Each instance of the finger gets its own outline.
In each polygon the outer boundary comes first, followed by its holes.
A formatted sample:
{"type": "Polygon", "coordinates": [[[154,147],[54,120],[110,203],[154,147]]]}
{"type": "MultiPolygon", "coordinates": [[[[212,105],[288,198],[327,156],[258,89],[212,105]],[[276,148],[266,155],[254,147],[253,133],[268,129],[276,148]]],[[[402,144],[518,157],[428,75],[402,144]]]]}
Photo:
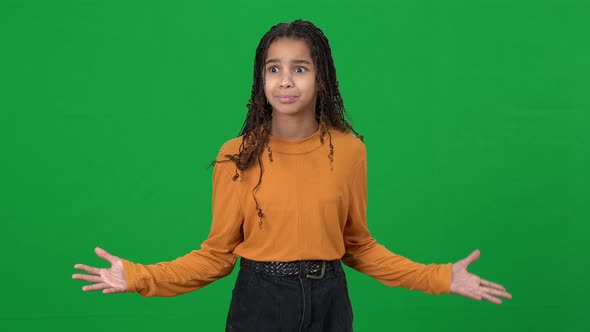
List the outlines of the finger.
{"type": "Polygon", "coordinates": [[[477,250],[473,251],[469,256],[464,259],[463,258],[463,262],[466,266],[471,264],[476,261],[480,256],[480,252],[478,248],[477,250]]]}
{"type": "Polygon", "coordinates": [[[495,297],[490,294],[483,292],[482,292],[481,296],[483,297],[481,298],[495,304],[502,304],[502,301],[499,299],[495,297]]]}
{"type": "Polygon", "coordinates": [[[461,292],[457,294],[474,300],[480,301],[482,298],[480,293],[478,292],[469,291],[467,292],[461,292]]]}
{"type": "Polygon", "coordinates": [[[114,264],[118,259],[119,258],[110,254],[105,250],[101,248],[97,247],[95,248],[95,252],[98,256],[112,264],[114,264]]]}
{"type": "Polygon", "coordinates": [[[501,290],[490,288],[485,289],[485,287],[482,291],[482,292],[490,294],[497,297],[503,297],[508,299],[512,299],[512,295],[511,294],[501,290]]]}
{"type": "Polygon", "coordinates": [[[77,264],[73,266],[75,267],[74,268],[81,270],[88,273],[88,274],[95,275],[100,275],[100,269],[82,264],[77,264]]]}
{"type": "Polygon", "coordinates": [[[74,279],[81,280],[93,283],[98,283],[103,282],[102,278],[100,276],[85,274],[75,274],[71,276],[74,279]]]}
{"type": "Polygon", "coordinates": [[[102,290],[110,287],[109,286],[107,283],[101,282],[101,283],[90,285],[82,287],[82,290],[85,291],[89,291],[102,290]]]}
{"type": "Polygon", "coordinates": [[[103,290],[104,295],[105,294],[111,294],[124,292],[124,290],[119,288],[107,288],[103,290]]]}
{"type": "Polygon", "coordinates": [[[506,289],[502,285],[495,283],[489,281],[484,279],[481,279],[480,281],[480,285],[487,287],[505,291],[506,289]]]}

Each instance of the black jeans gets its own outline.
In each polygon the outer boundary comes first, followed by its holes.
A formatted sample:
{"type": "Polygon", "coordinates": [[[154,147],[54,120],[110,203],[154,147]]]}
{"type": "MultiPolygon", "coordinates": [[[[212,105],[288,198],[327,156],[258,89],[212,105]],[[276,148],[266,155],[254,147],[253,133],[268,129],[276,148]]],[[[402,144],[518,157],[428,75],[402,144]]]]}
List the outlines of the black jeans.
{"type": "Polygon", "coordinates": [[[289,332],[293,331],[322,332],[336,331],[341,332],[352,331],[353,314],[344,272],[339,260],[327,264],[324,277],[318,280],[308,278],[303,275],[276,277],[241,268],[237,278],[229,311],[226,327],[226,331],[230,332],[255,331],[267,331],[271,332],[280,331],[289,332]]]}

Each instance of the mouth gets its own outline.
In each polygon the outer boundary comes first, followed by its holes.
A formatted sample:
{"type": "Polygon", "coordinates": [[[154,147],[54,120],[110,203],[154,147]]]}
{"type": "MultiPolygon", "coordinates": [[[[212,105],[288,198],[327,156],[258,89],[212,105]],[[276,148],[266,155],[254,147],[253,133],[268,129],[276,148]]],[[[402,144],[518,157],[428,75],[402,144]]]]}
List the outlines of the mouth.
{"type": "Polygon", "coordinates": [[[297,100],[297,96],[289,95],[280,95],[276,96],[277,100],[281,103],[292,103],[297,100]]]}

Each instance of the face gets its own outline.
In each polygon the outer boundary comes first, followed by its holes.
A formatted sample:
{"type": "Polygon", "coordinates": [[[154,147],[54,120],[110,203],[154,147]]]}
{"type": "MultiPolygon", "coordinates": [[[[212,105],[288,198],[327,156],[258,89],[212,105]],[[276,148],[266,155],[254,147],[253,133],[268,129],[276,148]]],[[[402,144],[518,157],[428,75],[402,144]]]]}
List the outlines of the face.
{"type": "Polygon", "coordinates": [[[278,38],[272,42],[268,49],[264,70],[264,89],[266,97],[273,109],[273,113],[290,116],[314,116],[317,96],[316,83],[316,73],[314,64],[309,47],[304,40],[285,38],[278,38]]]}

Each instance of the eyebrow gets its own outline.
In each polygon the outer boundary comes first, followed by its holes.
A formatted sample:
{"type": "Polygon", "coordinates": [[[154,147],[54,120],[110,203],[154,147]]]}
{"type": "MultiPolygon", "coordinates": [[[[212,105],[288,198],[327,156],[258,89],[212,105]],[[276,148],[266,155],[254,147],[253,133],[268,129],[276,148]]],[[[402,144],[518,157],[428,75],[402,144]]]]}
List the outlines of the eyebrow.
{"type": "MultiPolygon", "coordinates": [[[[306,64],[311,65],[311,62],[307,60],[300,59],[296,59],[291,61],[292,64],[306,64]]],[[[274,59],[270,59],[265,62],[265,66],[266,65],[270,63],[280,63],[280,60],[275,58],[274,59]]]]}

